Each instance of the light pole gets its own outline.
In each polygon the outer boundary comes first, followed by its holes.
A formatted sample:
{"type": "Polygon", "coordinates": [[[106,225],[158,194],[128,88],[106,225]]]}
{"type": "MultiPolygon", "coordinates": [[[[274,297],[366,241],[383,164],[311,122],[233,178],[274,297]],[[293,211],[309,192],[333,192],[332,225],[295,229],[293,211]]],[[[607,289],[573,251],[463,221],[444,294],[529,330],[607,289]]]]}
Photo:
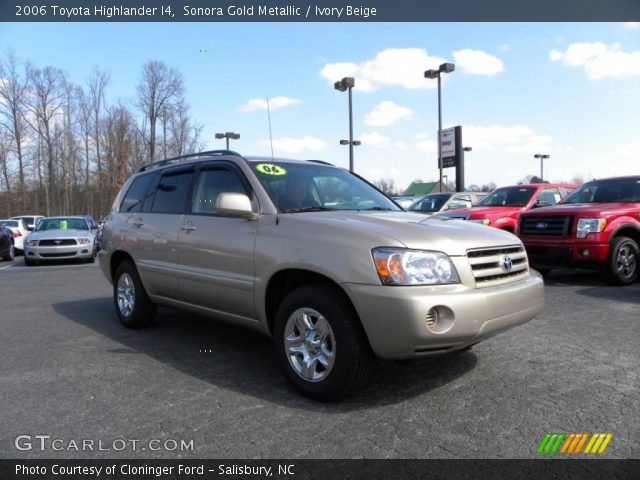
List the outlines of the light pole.
{"type": "Polygon", "coordinates": [[[439,66],[438,70],[434,70],[432,69],[425,71],[424,76],[429,79],[437,78],[438,100],[438,160],[440,183],[440,190],[442,190],[442,181],[443,177],[442,168],[441,134],[442,128],[441,92],[441,73],[452,73],[455,69],[455,65],[451,63],[444,63],[439,66]]]}
{"type": "Polygon", "coordinates": [[[447,187],[448,181],[448,175],[444,175],[442,176],[444,180],[444,185],[448,192],[448,185],[447,187]]]}
{"type": "Polygon", "coordinates": [[[227,132],[225,133],[216,133],[215,136],[216,139],[221,139],[225,138],[226,140],[226,149],[229,150],[229,140],[232,139],[236,140],[240,138],[240,134],[232,132],[227,132]]]}
{"type": "Polygon", "coordinates": [[[334,88],[339,91],[343,92],[348,90],[349,123],[349,140],[340,140],[340,145],[349,145],[349,169],[352,173],[354,169],[354,152],[353,147],[361,144],[359,143],[361,142],[353,140],[353,123],[352,100],[352,89],[355,85],[355,81],[353,77],[346,77],[341,80],[334,83],[334,88]]]}
{"type": "Polygon", "coordinates": [[[543,174],[543,165],[544,159],[547,159],[551,156],[547,154],[536,154],[535,153],[534,158],[539,158],[540,160],[540,179],[542,183],[544,179],[543,174]]]}

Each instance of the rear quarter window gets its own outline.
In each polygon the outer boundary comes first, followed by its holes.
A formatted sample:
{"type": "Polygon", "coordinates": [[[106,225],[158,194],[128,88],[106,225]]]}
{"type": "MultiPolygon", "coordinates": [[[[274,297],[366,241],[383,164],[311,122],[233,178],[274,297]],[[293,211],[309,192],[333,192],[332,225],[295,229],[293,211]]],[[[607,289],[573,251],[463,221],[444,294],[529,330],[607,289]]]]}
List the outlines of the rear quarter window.
{"type": "Polygon", "coordinates": [[[138,177],[133,181],[126,194],[121,204],[120,212],[127,213],[134,213],[140,211],[144,202],[146,193],[153,175],[147,174],[138,177]]]}

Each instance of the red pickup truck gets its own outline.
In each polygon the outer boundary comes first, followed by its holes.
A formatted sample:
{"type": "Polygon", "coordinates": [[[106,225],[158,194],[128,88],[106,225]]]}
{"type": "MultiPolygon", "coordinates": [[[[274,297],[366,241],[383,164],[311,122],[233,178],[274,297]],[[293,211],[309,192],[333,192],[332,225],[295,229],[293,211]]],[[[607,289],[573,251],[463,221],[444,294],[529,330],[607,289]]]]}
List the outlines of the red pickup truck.
{"type": "Polygon", "coordinates": [[[473,208],[453,210],[438,215],[454,218],[459,218],[491,226],[512,232],[514,232],[519,214],[528,210],[555,205],[577,187],[577,184],[556,184],[543,183],[539,184],[527,184],[502,187],[495,190],[484,197],[473,208]]]}
{"type": "Polygon", "coordinates": [[[532,266],[542,271],[562,266],[600,269],[605,280],[613,284],[624,285],[632,283],[638,276],[640,233],[640,176],[594,180],[584,184],[556,206],[538,209],[521,215],[516,232],[524,243],[532,266]]]}

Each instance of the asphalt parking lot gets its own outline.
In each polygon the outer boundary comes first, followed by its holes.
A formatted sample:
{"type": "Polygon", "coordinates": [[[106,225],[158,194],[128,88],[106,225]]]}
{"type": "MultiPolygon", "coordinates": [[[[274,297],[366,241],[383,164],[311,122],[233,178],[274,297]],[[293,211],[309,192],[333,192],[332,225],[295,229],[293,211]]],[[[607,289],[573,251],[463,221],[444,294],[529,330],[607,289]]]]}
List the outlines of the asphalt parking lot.
{"type": "Polygon", "coordinates": [[[118,323],[113,312],[110,287],[96,264],[65,264],[25,267],[21,256],[12,263],[0,262],[0,393],[0,457],[7,458],[521,458],[535,458],[537,446],[545,432],[613,432],[613,438],[602,458],[639,458],[640,420],[640,283],[625,288],[605,286],[593,273],[559,272],[547,277],[547,303],[543,314],[527,324],[478,345],[469,352],[405,364],[387,363],[379,365],[367,388],[355,398],[332,404],[319,404],[296,395],[280,373],[267,337],[176,310],[161,307],[155,327],[138,331],[127,330],[118,323]],[[114,449],[116,439],[150,440],[193,441],[193,450],[114,449]],[[31,449],[16,450],[15,439],[18,435],[50,435],[63,450],[41,449],[35,440],[31,449]],[[79,442],[83,439],[100,440],[109,450],[76,451],[68,448],[71,440],[79,442]]]}

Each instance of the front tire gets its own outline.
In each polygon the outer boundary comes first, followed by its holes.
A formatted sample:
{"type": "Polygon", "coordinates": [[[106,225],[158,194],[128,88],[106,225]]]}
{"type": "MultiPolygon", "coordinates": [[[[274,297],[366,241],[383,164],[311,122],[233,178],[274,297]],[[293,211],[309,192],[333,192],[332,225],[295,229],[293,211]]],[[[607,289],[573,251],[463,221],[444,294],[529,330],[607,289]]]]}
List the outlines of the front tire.
{"type": "Polygon", "coordinates": [[[367,380],[372,363],[373,357],[370,347],[356,313],[342,292],[327,285],[315,284],[300,287],[288,293],[280,305],[276,314],[274,332],[274,341],[276,354],[285,374],[296,390],[310,398],[322,401],[331,401],[356,392],[367,380]]]}
{"type": "Polygon", "coordinates": [[[134,329],[143,328],[152,324],[154,320],[157,309],[156,305],[151,302],[143,286],[138,273],[133,264],[127,261],[120,264],[114,277],[114,288],[113,292],[114,306],[118,317],[122,324],[129,328],[134,329]]]}
{"type": "Polygon", "coordinates": [[[608,256],[603,267],[603,275],[606,281],[614,285],[628,285],[634,282],[638,275],[638,263],[640,255],[640,250],[637,243],[631,238],[622,236],[615,239],[611,245],[608,256]]]}

